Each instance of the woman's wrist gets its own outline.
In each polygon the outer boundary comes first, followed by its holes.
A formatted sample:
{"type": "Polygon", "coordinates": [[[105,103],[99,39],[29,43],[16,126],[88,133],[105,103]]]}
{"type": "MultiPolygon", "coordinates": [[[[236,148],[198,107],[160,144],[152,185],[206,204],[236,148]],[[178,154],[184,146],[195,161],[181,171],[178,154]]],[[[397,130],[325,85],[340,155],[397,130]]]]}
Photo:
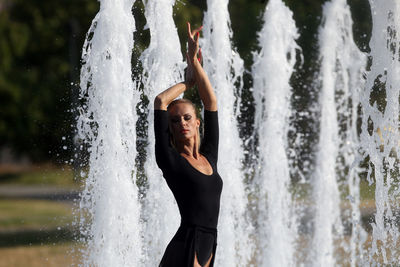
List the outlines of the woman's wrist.
{"type": "Polygon", "coordinates": [[[187,89],[189,89],[195,85],[195,81],[194,80],[192,81],[188,81],[186,80],[182,82],[186,87],[185,91],[187,89]]]}

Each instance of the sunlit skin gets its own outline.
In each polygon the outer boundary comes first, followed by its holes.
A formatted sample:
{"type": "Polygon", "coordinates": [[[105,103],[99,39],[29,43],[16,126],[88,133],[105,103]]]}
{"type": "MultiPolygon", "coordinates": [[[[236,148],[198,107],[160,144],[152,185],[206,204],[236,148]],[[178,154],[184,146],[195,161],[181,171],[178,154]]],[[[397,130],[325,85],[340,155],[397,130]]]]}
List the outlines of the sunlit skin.
{"type": "MultiPolygon", "coordinates": [[[[196,116],[195,112],[193,108],[190,104],[184,103],[180,103],[173,106],[169,111],[169,116],[170,120],[169,122],[172,134],[177,144],[188,143],[196,142],[197,131],[200,124],[200,120],[196,116]]],[[[198,144],[193,143],[194,146],[198,144]]],[[[178,151],[181,149],[177,147],[178,151]]]]}
{"type": "Polygon", "coordinates": [[[204,174],[211,175],[213,171],[211,166],[205,157],[199,153],[198,149],[199,145],[197,141],[198,130],[200,126],[200,120],[196,116],[195,111],[191,104],[183,103],[179,103],[174,106],[169,110],[170,124],[171,132],[175,141],[176,148],[179,153],[189,161],[192,166],[204,174]]]}

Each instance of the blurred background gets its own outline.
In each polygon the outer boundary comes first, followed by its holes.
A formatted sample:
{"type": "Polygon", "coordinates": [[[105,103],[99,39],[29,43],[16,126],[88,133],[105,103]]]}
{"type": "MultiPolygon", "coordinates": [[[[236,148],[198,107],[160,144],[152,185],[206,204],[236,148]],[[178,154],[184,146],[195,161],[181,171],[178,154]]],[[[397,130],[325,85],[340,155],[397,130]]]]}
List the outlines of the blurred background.
{"type": "MultiPolygon", "coordinates": [[[[79,96],[80,55],[86,33],[99,7],[99,2],[94,0],[27,1],[17,0],[0,0],[0,233],[0,266],[70,266],[79,262],[79,249],[83,246],[77,243],[77,223],[74,218],[74,212],[84,178],[87,156],[75,138],[76,107],[80,105],[79,96]]],[[[317,35],[321,20],[323,0],[284,0],[293,13],[300,33],[298,41],[304,56],[303,65],[298,67],[291,81],[297,97],[294,104],[299,111],[309,109],[311,103],[315,103],[317,95],[310,88],[313,83],[318,65],[318,54],[317,35]]],[[[232,41],[244,62],[247,72],[251,69],[253,58],[252,52],[257,51],[257,32],[262,28],[262,15],[268,0],[230,0],[229,7],[233,37],[232,41]]],[[[199,27],[202,23],[203,13],[207,8],[206,0],[177,0],[174,9],[174,17],[184,52],[186,35],[186,20],[199,27]]],[[[354,23],[353,30],[356,43],[362,52],[367,52],[371,29],[371,16],[368,0],[348,0],[352,13],[354,23]]],[[[135,47],[132,60],[134,78],[138,79],[142,73],[138,58],[149,43],[150,36],[146,26],[142,0],[136,0],[132,9],[136,20],[135,47]]],[[[244,77],[244,89],[242,93],[242,115],[239,119],[242,139],[246,140],[252,133],[253,113],[252,96],[250,90],[253,81],[248,72],[244,77]]],[[[313,124],[299,118],[295,126],[304,133],[308,132],[313,140],[313,124]]],[[[373,199],[373,188],[365,185],[360,197],[367,202],[373,199]]],[[[303,148],[305,159],[313,161],[313,142],[309,142],[309,149],[303,148]]],[[[143,106],[148,101],[143,94],[143,106]]],[[[142,149],[145,143],[137,147],[142,149]]]]}

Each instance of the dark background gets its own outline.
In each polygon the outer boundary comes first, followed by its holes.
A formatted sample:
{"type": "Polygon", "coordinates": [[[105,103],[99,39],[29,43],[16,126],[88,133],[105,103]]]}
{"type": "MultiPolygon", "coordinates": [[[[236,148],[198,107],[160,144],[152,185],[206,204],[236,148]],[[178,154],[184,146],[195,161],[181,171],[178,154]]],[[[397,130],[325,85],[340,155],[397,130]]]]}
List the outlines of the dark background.
{"type": "MultiPolygon", "coordinates": [[[[99,8],[99,2],[92,0],[27,1],[19,0],[0,0],[0,163],[11,161],[17,162],[24,158],[34,163],[41,162],[65,163],[74,155],[73,138],[75,130],[75,108],[78,103],[80,56],[86,32],[99,8]]],[[[304,64],[298,66],[292,80],[295,95],[300,96],[291,102],[296,111],[306,110],[316,101],[317,95],[309,89],[313,84],[318,66],[317,32],[321,22],[323,0],[284,0],[293,13],[300,35],[298,42],[304,56],[304,64]]],[[[262,17],[267,1],[231,0],[229,6],[233,36],[233,44],[244,59],[246,70],[250,71],[252,63],[252,52],[257,50],[257,32],[262,28],[262,17]]],[[[368,0],[348,0],[354,21],[353,30],[356,43],[362,51],[367,52],[371,28],[371,16],[368,0]]],[[[185,40],[186,21],[191,21],[196,27],[202,24],[203,13],[207,8],[206,1],[177,1],[174,10],[174,17],[182,44],[185,40]]],[[[143,10],[143,2],[137,0],[132,9],[136,21],[135,46],[133,57],[133,63],[149,43],[149,31],[142,29],[146,23],[143,10]]],[[[242,126],[241,136],[245,138],[251,135],[252,115],[251,76],[247,73],[244,77],[245,84],[242,96],[243,102],[242,111],[247,111],[245,115],[238,119],[242,126]]],[[[299,131],[307,132],[311,125],[299,117],[295,124],[299,131]]],[[[135,74],[141,73],[140,65],[133,70],[135,74]]]]}

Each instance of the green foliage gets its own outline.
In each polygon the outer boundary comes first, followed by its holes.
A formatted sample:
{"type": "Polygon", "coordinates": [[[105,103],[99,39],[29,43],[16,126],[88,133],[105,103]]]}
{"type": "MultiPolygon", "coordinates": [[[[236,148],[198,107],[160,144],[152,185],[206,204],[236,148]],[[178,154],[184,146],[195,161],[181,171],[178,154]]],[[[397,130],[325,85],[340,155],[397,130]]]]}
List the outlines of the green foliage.
{"type": "MultiPolygon", "coordinates": [[[[14,0],[6,2],[0,11],[0,59],[0,103],[1,107],[0,120],[0,146],[7,145],[11,146],[18,152],[30,155],[36,161],[47,157],[48,151],[55,153],[59,150],[61,137],[70,134],[71,116],[68,112],[71,100],[71,87],[70,82],[77,82],[77,76],[73,77],[73,68],[80,68],[77,64],[73,67],[70,53],[72,49],[81,50],[72,46],[82,47],[85,32],[98,7],[94,1],[84,0],[80,1],[74,0],[49,2],[45,4],[41,1],[36,0],[30,1],[14,0]],[[78,25],[78,30],[72,27],[74,23],[78,25]]],[[[80,55],[76,54],[76,62],[79,62],[80,55]]]]}

